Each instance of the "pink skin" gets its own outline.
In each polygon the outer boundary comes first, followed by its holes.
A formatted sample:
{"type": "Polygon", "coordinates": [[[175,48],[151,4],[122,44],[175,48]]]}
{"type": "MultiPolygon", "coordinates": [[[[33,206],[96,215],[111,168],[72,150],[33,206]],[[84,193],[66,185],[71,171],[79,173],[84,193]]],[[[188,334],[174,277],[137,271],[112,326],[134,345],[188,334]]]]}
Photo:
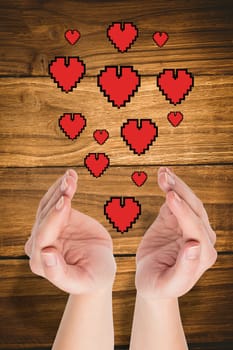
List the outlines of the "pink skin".
{"type": "Polygon", "coordinates": [[[65,175],[57,180],[49,189],[41,200],[38,208],[35,222],[32,231],[31,236],[25,245],[25,252],[30,258],[29,262],[32,272],[45,278],[62,290],[71,294],[84,294],[101,293],[112,286],[115,277],[116,269],[116,265],[113,253],[113,247],[111,237],[105,228],[96,220],[72,208],[71,207],[71,201],[77,189],[77,174],[73,169],[69,169],[67,179],[68,187],[65,191],[61,191],[60,187],[62,180],[65,175]],[[56,255],[58,265],[54,267],[45,265],[41,255],[42,251],[48,253],[52,253],[56,255]],[[64,197],[64,206],[58,211],[55,206],[62,194],[64,197]]]}
{"type": "MultiPolygon", "coordinates": [[[[116,271],[116,265],[113,254],[113,247],[111,237],[104,227],[96,220],[72,208],[71,201],[77,188],[77,173],[71,168],[67,177],[68,189],[61,191],[60,187],[63,177],[58,179],[50,188],[40,202],[31,236],[25,245],[25,252],[30,258],[29,262],[32,272],[45,278],[62,290],[70,294],[93,293],[101,292],[112,287],[116,271]],[[56,254],[58,262],[57,267],[46,267],[41,255],[42,251],[56,254]],[[62,209],[58,210],[54,207],[63,193],[64,199],[64,205],[62,209]]],[[[160,187],[166,194],[166,199],[160,210],[159,215],[145,233],[137,250],[136,261],[137,265],[135,281],[138,293],[145,297],[154,298],[171,298],[178,297],[188,292],[195,284],[203,273],[215,263],[217,257],[217,253],[214,247],[216,240],[216,235],[210,226],[207,214],[202,203],[185,183],[169,169],[163,167],[158,170],[158,183],[160,187]],[[194,245],[199,245],[199,255],[190,259],[185,259],[185,253],[194,245]],[[169,175],[173,178],[174,184],[168,184],[169,175]],[[175,199],[176,193],[181,201],[175,199]]]]}
{"type": "Polygon", "coordinates": [[[217,258],[217,253],[214,247],[216,240],[216,235],[210,226],[207,214],[202,203],[185,183],[169,169],[162,167],[158,173],[158,183],[160,187],[166,194],[166,199],[161,208],[158,216],[146,232],[137,250],[136,260],[137,266],[135,281],[138,293],[144,297],[151,298],[170,298],[179,297],[185,294],[193,287],[204,272],[214,264],[217,258]],[[193,246],[198,246],[196,258],[187,259],[185,253],[193,246]],[[169,175],[175,182],[174,184],[168,184],[169,175]],[[181,199],[176,201],[176,195],[181,199]]]}

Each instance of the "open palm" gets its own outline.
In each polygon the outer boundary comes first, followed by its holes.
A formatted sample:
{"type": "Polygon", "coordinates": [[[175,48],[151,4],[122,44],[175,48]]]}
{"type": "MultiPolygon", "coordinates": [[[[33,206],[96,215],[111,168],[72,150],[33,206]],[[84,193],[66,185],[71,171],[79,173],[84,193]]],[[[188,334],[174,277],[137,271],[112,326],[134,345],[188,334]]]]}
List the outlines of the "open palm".
{"type": "Polygon", "coordinates": [[[116,270],[116,266],[113,254],[113,249],[111,237],[105,228],[96,220],[71,207],[71,201],[76,189],[77,173],[71,169],[67,177],[68,189],[61,191],[60,186],[63,178],[58,179],[55,184],[51,187],[42,199],[39,206],[36,219],[31,236],[25,245],[25,252],[30,258],[29,262],[32,272],[44,277],[56,286],[64,291],[71,294],[92,293],[104,290],[113,284],[116,270]],[[56,256],[57,264],[54,266],[47,266],[44,262],[42,253],[51,254],[56,256]],[[64,203],[62,209],[58,210],[54,207],[61,195],[63,191],[64,203]]]}
{"type": "Polygon", "coordinates": [[[159,185],[166,194],[166,201],[162,206],[156,219],[148,229],[142,239],[137,251],[136,258],[137,267],[136,274],[136,285],[137,291],[145,296],[159,298],[178,297],[189,291],[194,285],[206,269],[213,265],[217,257],[217,253],[213,246],[216,240],[216,235],[210,226],[207,214],[201,202],[184,182],[173,173],[167,172],[162,167],[159,173],[159,185]],[[166,181],[170,176],[170,184],[166,181]],[[187,259],[187,253],[189,253],[189,258],[187,259]],[[181,199],[177,201],[177,196],[181,199]],[[174,181],[172,184],[171,176],[174,181]]]}

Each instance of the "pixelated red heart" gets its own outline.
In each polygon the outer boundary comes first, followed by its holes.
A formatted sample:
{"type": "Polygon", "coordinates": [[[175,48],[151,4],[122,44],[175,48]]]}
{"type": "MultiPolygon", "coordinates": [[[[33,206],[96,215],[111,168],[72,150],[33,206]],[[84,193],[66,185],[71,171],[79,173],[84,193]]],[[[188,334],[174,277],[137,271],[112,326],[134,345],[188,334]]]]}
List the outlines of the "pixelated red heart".
{"type": "Polygon", "coordinates": [[[108,131],[105,129],[97,129],[99,130],[95,130],[93,134],[94,139],[101,145],[104,144],[107,139],[108,139],[109,135],[108,131]]]}
{"type": "Polygon", "coordinates": [[[86,125],[86,121],[85,117],[78,113],[70,114],[72,113],[64,113],[59,119],[59,126],[64,133],[65,133],[67,137],[73,140],[79,136],[85,127],[86,125]]]}
{"type": "Polygon", "coordinates": [[[65,37],[68,42],[72,45],[73,45],[79,40],[80,36],[80,32],[77,30],[67,30],[65,33],[65,37]]]}
{"type": "Polygon", "coordinates": [[[85,157],[84,162],[84,164],[92,175],[97,178],[98,177],[100,177],[108,167],[110,162],[108,156],[104,153],[90,153],[85,157]]]}
{"type": "Polygon", "coordinates": [[[122,233],[129,230],[141,214],[141,205],[134,197],[112,197],[104,204],[104,212],[107,218],[113,226],[117,231],[122,233]],[[121,203],[121,198],[123,198],[123,203],[121,203]]]}
{"type": "Polygon", "coordinates": [[[165,32],[155,32],[153,35],[153,39],[156,44],[160,47],[164,46],[167,41],[169,37],[167,33],[165,32]]]}
{"type": "Polygon", "coordinates": [[[129,119],[121,126],[121,135],[127,144],[134,153],[140,155],[145,153],[156,139],[158,135],[158,128],[152,120],[148,119],[129,119]],[[138,125],[139,120],[141,125],[138,125]]]}
{"type": "Polygon", "coordinates": [[[125,67],[123,66],[120,67],[120,74],[118,74],[118,66],[106,66],[104,70],[100,71],[100,73],[97,78],[98,84],[101,90],[108,99],[109,102],[112,102],[112,105],[119,108],[122,106],[125,106],[126,102],[129,102],[131,97],[134,95],[140,85],[140,76],[136,70],[133,70],[132,66],[125,67]]]}
{"type": "Polygon", "coordinates": [[[170,112],[167,117],[168,121],[175,127],[176,127],[180,124],[183,119],[183,114],[180,112],[170,112]]]}
{"type": "Polygon", "coordinates": [[[67,65],[65,61],[66,57],[54,57],[56,58],[50,62],[49,67],[49,73],[58,87],[62,89],[62,91],[66,92],[72,91],[83,77],[85,73],[85,64],[78,58],[80,57],[68,57],[68,61],[67,65]]]}
{"type": "Polygon", "coordinates": [[[122,23],[116,22],[111,25],[110,25],[107,30],[107,35],[109,39],[115,47],[120,52],[125,52],[129,49],[136,39],[138,35],[138,30],[136,26],[132,23],[122,23]]]}
{"type": "Polygon", "coordinates": [[[184,100],[186,95],[187,95],[194,85],[194,78],[191,73],[188,72],[187,69],[177,69],[175,75],[175,70],[173,69],[164,69],[162,73],[159,73],[158,77],[157,78],[157,85],[162,93],[166,98],[168,100],[173,104],[175,105],[182,102],[180,100],[184,100]]]}
{"type": "Polygon", "coordinates": [[[132,179],[135,184],[139,187],[143,185],[147,179],[147,175],[146,172],[142,171],[135,171],[131,176],[132,179]]]}

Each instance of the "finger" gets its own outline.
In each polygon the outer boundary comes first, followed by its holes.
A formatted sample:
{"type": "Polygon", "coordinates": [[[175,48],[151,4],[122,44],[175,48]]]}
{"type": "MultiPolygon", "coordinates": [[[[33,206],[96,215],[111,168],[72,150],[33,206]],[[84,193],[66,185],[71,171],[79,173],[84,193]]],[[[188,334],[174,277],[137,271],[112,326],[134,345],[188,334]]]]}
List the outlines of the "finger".
{"type": "Polygon", "coordinates": [[[50,210],[57,202],[61,195],[61,194],[65,194],[67,196],[72,200],[73,197],[77,189],[77,178],[76,176],[76,181],[73,176],[66,175],[66,176],[63,180],[60,187],[58,186],[56,190],[49,200],[48,201],[46,205],[42,210],[39,216],[39,220],[43,220],[44,218],[50,210]]]}
{"type": "Polygon", "coordinates": [[[37,229],[37,233],[34,237],[32,241],[31,260],[32,265],[40,271],[42,267],[40,254],[40,250],[48,246],[54,246],[54,244],[58,244],[58,238],[62,231],[69,221],[70,210],[71,206],[71,202],[70,198],[66,196],[62,196],[64,203],[62,208],[58,210],[56,206],[52,208],[46,217],[42,220],[37,229]]]}
{"type": "Polygon", "coordinates": [[[171,211],[176,217],[180,227],[182,231],[183,237],[185,241],[192,240],[199,241],[202,245],[202,255],[208,257],[209,252],[210,254],[213,250],[213,246],[211,241],[207,230],[202,220],[190,207],[177,193],[173,191],[169,191],[166,196],[166,202],[171,211]]]}
{"type": "Polygon", "coordinates": [[[210,225],[207,213],[201,201],[194,193],[189,186],[176,175],[167,168],[161,168],[158,173],[158,183],[161,189],[166,193],[171,189],[175,191],[179,196],[187,202],[187,203],[198,216],[203,219],[209,234],[212,244],[215,244],[216,240],[216,234],[212,229],[210,225]]]}
{"type": "Polygon", "coordinates": [[[37,212],[36,217],[39,217],[40,214],[43,209],[47,204],[50,199],[61,185],[62,182],[66,175],[71,176],[77,181],[77,174],[74,169],[70,169],[66,171],[64,175],[59,178],[49,189],[45,195],[44,195],[39,204],[39,206],[37,212]]]}
{"type": "Polygon", "coordinates": [[[193,286],[203,273],[214,264],[217,258],[217,253],[209,239],[209,237],[203,224],[199,217],[194,213],[187,203],[175,194],[175,192],[170,191],[167,195],[167,202],[170,209],[176,217],[182,230],[184,241],[183,247],[180,250],[175,265],[166,271],[163,276],[163,283],[168,283],[168,287],[172,292],[176,291],[181,294],[175,296],[180,296],[184,294],[193,287],[193,286]]]}

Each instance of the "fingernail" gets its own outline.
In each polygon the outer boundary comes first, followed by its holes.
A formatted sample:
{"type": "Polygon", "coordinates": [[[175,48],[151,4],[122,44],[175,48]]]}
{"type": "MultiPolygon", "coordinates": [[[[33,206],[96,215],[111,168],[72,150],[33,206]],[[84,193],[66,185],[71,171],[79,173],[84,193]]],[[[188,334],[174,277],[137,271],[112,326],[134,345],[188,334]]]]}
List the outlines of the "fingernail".
{"type": "Polygon", "coordinates": [[[57,259],[55,255],[53,254],[42,253],[43,259],[46,265],[49,266],[55,266],[57,263],[57,259]]]}
{"type": "Polygon", "coordinates": [[[188,249],[186,253],[186,258],[188,259],[192,259],[194,260],[198,258],[200,254],[200,245],[195,245],[197,246],[194,246],[188,249]]]}
{"type": "Polygon", "coordinates": [[[67,189],[68,185],[66,180],[66,176],[65,176],[62,181],[60,189],[62,190],[60,191],[65,191],[67,189]]]}
{"type": "Polygon", "coordinates": [[[56,205],[56,209],[59,210],[63,207],[64,202],[64,198],[62,195],[61,197],[57,203],[56,205]]]}
{"type": "Polygon", "coordinates": [[[170,174],[166,173],[165,172],[165,177],[167,184],[172,186],[175,185],[175,180],[174,179],[170,174]]]}
{"type": "Polygon", "coordinates": [[[181,198],[178,196],[176,192],[173,192],[173,195],[176,202],[180,203],[181,202],[181,198]]]}

